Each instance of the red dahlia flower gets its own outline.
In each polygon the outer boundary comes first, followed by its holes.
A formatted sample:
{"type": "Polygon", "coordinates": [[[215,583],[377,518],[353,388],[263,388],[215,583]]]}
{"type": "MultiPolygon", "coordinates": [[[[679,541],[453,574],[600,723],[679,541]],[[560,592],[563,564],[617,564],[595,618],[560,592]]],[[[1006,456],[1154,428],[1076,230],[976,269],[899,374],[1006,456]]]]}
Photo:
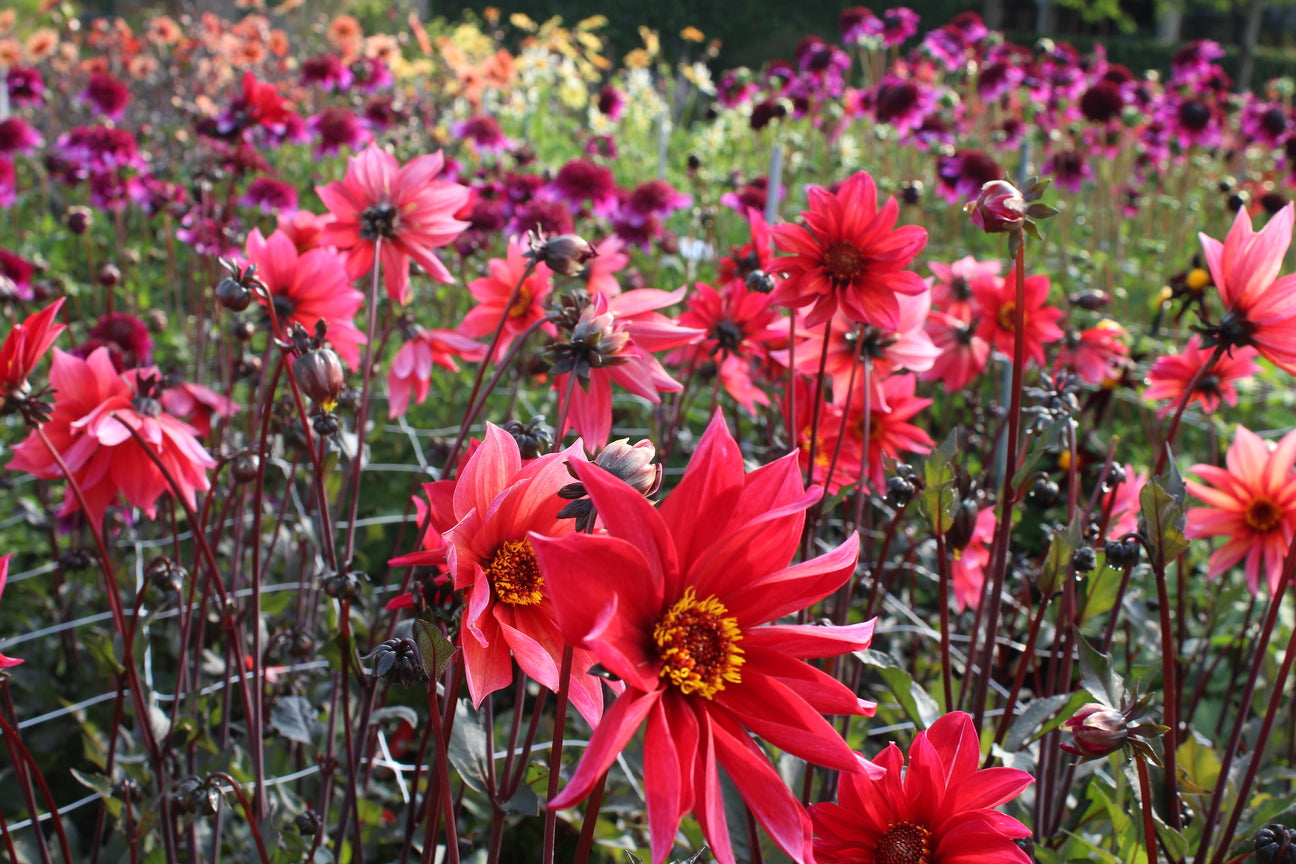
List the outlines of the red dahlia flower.
{"type": "MultiPolygon", "coordinates": [[[[10,561],[12,557],[12,553],[0,557],[0,596],[2,596],[7,581],[10,561]]],[[[0,670],[10,668],[21,664],[25,660],[18,658],[10,658],[0,652],[0,670]]]]}
{"type": "MultiPolygon", "coordinates": [[[[1012,357],[1014,344],[1016,296],[1016,274],[1011,272],[1006,278],[984,277],[976,279],[971,285],[975,306],[983,311],[975,334],[1006,355],[1012,357]]],[[[1061,310],[1046,305],[1051,283],[1046,275],[1026,276],[1024,290],[1024,355],[1027,361],[1042,365],[1045,359],[1044,345],[1060,340],[1065,335],[1056,323],[1062,318],[1061,310]]]]}
{"type": "Polygon", "coordinates": [[[486,346],[456,331],[436,329],[419,331],[402,346],[393,359],[388,373],[389,417],[394,418],[406,414],[413,394],[415,404],[422,404],[426,399],[429,391],[432,365],[437,365],[456,373],[459,368],[455,358],[476,362],[485,359],[486,346]]]}
{"type": "Polygon", "coordinates": [[[66,327],[54,321],[65,299],[60,298],[39,312],[35,313],[13,328],[0,347],[0,396],[26,396],[30,391],[28,379],[45,353],[66,327]]]}
{"type": "MultiPolygon", "coordinates": [[[[1202,349],[1200,336],[1195,334],[1187,341],[1183,353],[1160,356],[1155,360],[1147,378],[1148,384],[1141,397],[1146,401],[1168,400],[1158,413],[1162,418],[1178,405],[1190,383],[1196,378],[1199,371],[1210,360],[1211,352],[1202,349]]],[[[1236,347],[1218,358],[1207,374],[1198,379],[1190,401],[1198,404],[1204,413],[1215,413],[1223,403],[1233,407],[1238,404],[1237,382],[1254,376],[1261,369],[1254,359],[1258,354],[1253,347],[1236,347]]]]}
{"type": "Polygon", "coordinates": [[[772,302],[795,309],[814,304],[805,322],[810,328],[827,321],[838,308],[851,320],[894,331],[899,324],[900,309],[896,294],[922,294],[928,289],[920,276],[905,269],[927,243],[927,232],[919,226],[895,226],[899,207],[893,197],[879,210],[875,183],[869,174],[860,171],[847,180],[836,194],[816,186],[809,189],[809,209],[801,214],[807,226],[784,224],[772,228],[775,246],[792,256],[776,264],[788,277],[773,290],[772,302]]]}
{"type": "Polygon", "coordinates": [[[505,258],[491,258],[488,264],[489,275],[474,280],[468,287],[477,304],[467,314],[459,326],[460,331],[470,337],[481,337],[493,334],[503,316],[504,326],[493,360],[498,361],[504,356],[513,340],[545,317],[545,304],[551,289],[551,270],[543,263],[538,263],[531,274],[522,279],[528,268],[525,243],[515,238],[509,242],[505,258]],[[522,286],[514,298],[513,291],[520,281],[522,286]],[[504,316],[506,304],[508,315],[504,316]]]}
{"type": "Polygon", "coordinates": [[[1027,772],[1007,767],[979,768],[982,749],[970,715],[958,711],[939,718],[930,728],[918,734],[910,748],[907,769],[901,751],[892,743],[872,763],[884,771],[880,776],[864,773],[842,774],[838,803],[822,803],[810,807],[815,832],[814,853],[819,864],[858,864],[865,861],[886,864],[1030,864],[1032,859],[1013,841],[1032,833],[1020,822],[993,809],[1018,796],[1034,780],[1027,772]]]}
{"type": "Polygon", "coordinates": [[[570,783],[548,806],[566,809],[583,799],[640,727],[645,728],[644,773],[653,863],[665,861],[682,816],[693,812],[721,864],[734,864],[717,768],[723,766],[748,806],[778,845],[797,862],[812,860],[809,817],[749,733],[755,733],[790,754],[845,771],[861,770],[862,764],[822,714],[871,715],[875,707],[803,660],[847,653],[870,644],[873,621],[845,627],[768,624],[818,603],[852,576],[858,552],[857,535],[816,559],[789,566],[798,546],[806,509],[819,498],[819,488],[803,489],[795,455],[747,473],[739,450],[718,413],[705,432],[680,484],[657,509],[629,485],[586,462],[574,466],[606,527],[607,535],[575,534],[560,540],[531,536],[563,635],[623,680],[626,688],[601,720],[570,783]]]}
{"type": "Polygon", "coordinates": [[[352,279],[370,272],[374,264],[375,249],[381,240],[381,261],[386,292],[391,301],[404,304],[409,301],[409,262],[411,258],[439,282],[450,283],[454,278],[431,250],[451,243],[469,224],[453,217],[468,201],[471,190],[456,183],[435,179],[445,165],[441,152],[415,158],[402,167],[393,156],[372,143],[365,150],[350,159],[344,179],[315,189],[335,219],[322,230],[321,242],[348,251],[347,267],[352,279]]]}

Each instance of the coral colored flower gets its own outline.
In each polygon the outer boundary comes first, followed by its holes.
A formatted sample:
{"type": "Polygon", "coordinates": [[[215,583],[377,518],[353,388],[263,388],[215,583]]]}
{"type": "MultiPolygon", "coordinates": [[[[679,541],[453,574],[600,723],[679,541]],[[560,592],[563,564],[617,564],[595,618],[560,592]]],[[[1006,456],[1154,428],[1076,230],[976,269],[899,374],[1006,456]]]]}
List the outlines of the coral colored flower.
{"type": "Polygon", "coordinates": [[[1289,372],[1296,373],[1296,275],[1278,276],[1292,238],[1293,224],[1296,219],[1296,205],[1288,204],[1277,213],[1260,232],[1253,231],[1249,214],[1242,208],[1223,243],[1199,233],[1207,264],[1226,311],[1214,335],[1214,342],[1238,346],[1253,346],[1265,357],[1289,372]]]}
{"type": "Polygon", "coordinates": [[[1257,593],[1262,572],[1271,591],[1275,590],[1281,575],[1283,563],[1296,530],[1296,478],[1292,475],[1296,460],[1296,431],[1289,432],[1272,451],[1258,435],[1239,425],[1233,442],[1226,455],[1226,468],[1199,463],[1190,469],[1205,482],[1187,481],[1188,492],[1206,506],[1188,510],[1184,534],[1188,538],[1224,537],[1225,541],[1209,558],[1209,576],[1216,577],[1245,559],[1245,572],[1248,585],[1253,594],[1257,593]]]}
{"type": "Polygon", "coordinates": [[[937,311],[932,312],[924,326],[928,334],[939,353],[930,368],[918,374],[921,381],[939,381],[947,393],[960,392],[985,369],[990,353],[990,345],[982,338],[976,335],[972,326],[970,307],[964,311],[968,318],[937,311]]]}
{"type": "Polygon", "coordinates": [[[456,183],[435,179],[445,165],[441,152],[417,157],[401,167],[393,156],[372,143],[359,154],[350,158],[344,179],[315,189],[335,219],[322,231],[322,242],[347,251],[347,268],[353,279],[372,271],[376,247],[381,246],[380,256],[387,296],[394,302],[405,304],[410,299],[409,262],[411,258],[439,282],[450,283],[454,278],[431,250],[451,243],[469,224],[453,217],[469,200],[469,189],[456,183]]]}
{"type": "MultiPolygon", "coordinates": [[[[976,279],[972,284],[973,299],[982,313],[975,333],[1010,358],[1014,350],[1016,295],[1016,273],[1010,273],[1006,278],[988,277],[976,279]]],[[[1056,324],[1062,317],[1061,310],[1046,305],[1051,283],[1046,275],[1026,276],[1024,295],[1025,306],[1024,325],[1025,359],[1043,365],[1045,358],[1043,345],[1060,340],[1065,334],[1056,324]]]]}
{"type": "MultiPolygon", "coordinates": [[[[479,706],[487,694],[512,685],[514,678],[513,660],[526,675],[553,692],[559,689],[559,668],[565,643],[555,619],[556,608],[547,580],[538,567],[534,544],[538,537],[560,537],[574,532],[574,522],[556,517],[564,504],[557,491],[572,482],[567,464],[584,462],[579,443],[560,453],[546,454],[523,465],[516,439],[501,428],[488,423],[485,440],[467,462],[455,485],[452,505],[457,522],[444,536],[447,546],[447,565],[457,589],[466,593],[460,643],[464,654],[466,681],[474,704],[479,706]]],[[[587,649],[578,647],[574,652],[570,693],[572,703],[592,725],[602,714],[601,678],[585,673],[596,661],[587,649]]]]}
{"type": "MultiPolygon", "coordinates": [[[[10,561],[12,557],[12,553],[0,557],[0,596],[2,596],[7,582],[10,561]]],[[[0,652],[0,670],[14,667],[24,662],[24,660],[19,658],[10,658],[0,652]]]]}
{"type": "Polygon", "coordinates": [[[894,227],[899,208],[893,197],[879,210],[875,183],[869,174],[860,171],[847,180],[836,194],[815,186],[809,189],[809,209],[801,214],[807,226],[784,224],[772,228],[775,246],[792,257],[781,259],[776,266],[788,275],[772,294],[773,303],[795,309],[813,304],[805,323],[809,328],[826,322],[838,308],[850,320],[871,324],[885,330],[896,330],[901,314],[896,294],[924,294],[927,286],[917,274],[904,270],[927,243],[927,232],[919,226],[894,227]]]}
{"type": "Polygon", "coordinates": [[[54,323],[65,299],[61,298],[16,325],[5,338],[0,350],[0,395],[21,397],[31,393],[28,379],[41,359],[56,339],[66,328],[64,324],[54,323]]]}
{"type": "Polygon", "coordinates": [[[799,464],[804,474],[811,471],[811,444],[813,440],[814,458],[813,473],[809,475],[812,483],[824,486],[829,495],[836,495],[842,488],[855,485],[859,480],[864,451],[862,429],[858,423],[844,423],[842,407],[827,401],[806,378],[798,377],[795,382],[795,401],[784,398],[782,407],[786,425],[795,437],[799,464]],[[819,424],[815,435],[814,416],[816,402],[819,402],[819,424]],[[789,417],[789,411],[795,408],[795,415],[789,417]]]}
{"type": "MultiPolygon", "coordinates": [[[[885,457],[900,461],[903,454],[924,454],[931,451],[936,444],[924,429],[908,422],[931,404],[931,399],[919,398],[914,395],[917,382],[913,374],[891,375],[882,382],[883,404],[889,406],[886,410],[871,405],[868,439],[869,478],[874,490],[880,492],[885,488],[885,457]]],[[[862,433],[862,419],[850,424],[862,433]]]]}
{"type": "MultiPolygon", "coordinates": [[[[1194,334],[1186,344],[1182,354],[1167,355],[1157,358],[1148,374],[1148,385],[1141,396],[1146,401],[1168,400],[1158,413],[1163,416],[1176,409],[1190,383],[1210,358],[1213,352],[1202,350],[1200,337],[1194,334]]],[[[1235,407],[1239,398],[1234,382],[1250,378],[1261,370],[1255,360],[1259,353],[1252,347],[1236,347],[1220,357],[1206,375],[1197,382],[1190,403],[1197,403],[1205,413],[1215,413],[1223,403],[1235,407]]]]}
{"type": "Polygon", "coordinates": [[[997,521],[994,507],[985,507],[978,512],[969,544],[964,549],[952,551],[950,561],[950,571],[956,610],[961,613],[966,608],[976,609],[979,605],[984,583],[984,571],[990,560],[990,545],[993,540],[997,521]]]}
{"type": "Polygon", "coordinates": [[[545,264],[538,262],[533,273],[522,279],[528,268],[525,244],[517,238],[509,241],[505,259],[493,258],[488,263],[489,275],[475,280],[469,284],[469,290],[478,303],[467,314],[457,329],[471,337],[492,336],[503,316],[504,328],[493,359],[497,361],[504,355],[514,339],[520,336],[537,322],[545,318],[545,304],[551,289],[551,272],[545,264]],[[521,286],[516,297],[509,303],[514,289],[521,281],[521,286]]]}
{"type": "Polygon", "coordinates": [[[1110,320],[1103,320],[1093,327],[1085,329],[1078,334],[1067,336],[1058,354],[1057,365],[1073,370],[1084,381],[1091,384],[1101,384],[1107,381],[1118,380],[1129,358],[1128,332],[1122,325],[1110,320]]]}
{"type": "Polygon", "coordinates": [[[332,220],[331,214],[318,215],[306,210],[296,210],[290,213],[279,212],[276,231],[285,233],[294,244],[299,254],[321,245],[321,237],[323,230],[332,220]]]}
{"type": "Polygon", "coordinates": [[[253,229],[248,238],[246,249],[248,259],[257,266],[257,276],[266,286],[285,337],[289,323],[298,323],[311,333],[320,319],[328,324],[327,338],[343,361],[354,369],[360,362],[358,346],[367,342],[366,336],[354,325],[354,317],[364,301],[364,295],[352,287],[341,254],[330,249],[318,248],[299,254],[293,240],[281,230],[264,239],[258,229],[253,229]]]}
{"type": "Polygon", "coordinates": [[[933,275],[931,283],[932,307],[971,322],[973,313],[971,284],[980,278],[1000,276],[1003,262],[996,260],[978,261],[970,255],[950,263],[930,262],[926,265],[933,275]]]}
{"type": "Polygon", "coordinates": [[[780,847],[798,862],[812,860],[807,813],[748,733],[752,732],[791,755],[849,772],[864,766],[822,714],[872,715],[874,706],[804,660],[847,653],[870,644],[874,621],[843,627],[769,624],[820,602],[852,576],[858,552],[857,534],[823,556],[789,566],[799,544],[805,510],[819,498],[819,488],[803,488],[795,456],[791,455],[747,474],[740,450],[717,413],[704,434],[679,485],[657,509],[624,482],[585,462],[574,467],[608,529],[605,535],[574,534],[563,539],[531,538],[564,636],[622,679],[626,687],[599,723],[569,784],[548,806],[566,809],[583,799],[640,728],[644,729],[644,782],[654,864],[668,858],[680,820],[692,811],[719,862],[734,864],[718,773],[722,765],[750,810],[780,847]]]}
{"type": "MultiPolygon", "coordinates": [[[[98,348],[85,361],[55,348],[49,380],[57,395],[54,409],[43,429],[85,495],[88,518],[99,524],[106,510],[119,494],[134,506],[141,508],[150,519],[156,517],[156,498],[171,491],[171,485],[126,429],[127,425],[136,430],[165,467],[189,504],[194,505],[196,492],[209,489],[207,470],[217,463],[197,441],[192,427],[166,413],[154,397],[133,387],[132,379],[117,372],[106,348],[98,348]]],[[[8,468],[46,479],[61,478],[63,471],[34,432],[16,447],[8,468]]],[[[62,516],[80,509],[78,500],[69,488],[61,512],[62,516]]]]}
{"type": "Polygon", "coordinates": [[[959,711],[945,715],[916,736],[909,750],[907,767],[898,747],[891,743],[872,763],[884,772],[879,776],[865,772],[842,774],[838,802],[813,805],[810,810],[815,832],[814,853],[819,864],[858,864],[862,862],[905,862],[909,864],[1030,864],[1032,859],[1013,841],[1030,836],[1030,829],[1017,820],[994,809],[1018,796],[1034,779],[1024,771],[1007,767],[980,768],[981,744],[970,716],[959,711]]]}
{"type": "Polygon", "coordinates": [[[433,365],[440,366],[453,372],[458,372],[457,358],[477,362],[485,358],[486,346],[456,331],[441,329],[419,331],[401,347],[393,359],[388,374],[389,418],[401,417],[408,409],[412,393],[415,404],[422,404],[427,398],[433,365]]]}

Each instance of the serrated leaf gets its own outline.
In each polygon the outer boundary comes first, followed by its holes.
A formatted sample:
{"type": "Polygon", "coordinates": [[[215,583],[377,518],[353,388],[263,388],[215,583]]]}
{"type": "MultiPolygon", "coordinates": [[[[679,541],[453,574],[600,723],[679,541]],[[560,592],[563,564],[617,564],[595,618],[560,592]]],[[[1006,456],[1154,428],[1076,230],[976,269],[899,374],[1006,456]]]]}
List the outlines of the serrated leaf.
{"type": "Polygon", "coordinates": [[[451,762],[458,771],[465,784],[476,791],[485,794],[487,782],[486,750],[487,742],[484,727],[480,713],[469,708],[466,700],[459,700],[456,704],[456,715],[448,748],[448,755],[451,762]]]}
{"type": "Polygon", "coordinates": [[[430,680],[434,681],[438,680],[458,649],[447,639],[438,627],[428,621],[418,620],[413,623],[422,665],[430,680]]]}
{"type": "Polygon", "coordinates": [[[1081,685],[1097,700],[1116,710],[1120,710],[1126,701],[1127,690],[1124,680],[1117,672],[1110,656],[1099,652],[1077,631],[1075,635],[1079,651],[1079,656],[1081,671],[1081,685]]]}
{"type": "Polygon", "coordinates": [[[294,695],[283,695],[276,699],[271,708],[270,727],[279,734],[291,741],[309,745],[314,745],[314,727],[318,713],[312,702],[305,697],[294,695]]]}
{"type": "Polygon", "coordinates": [[[1033,741],[1056,728],[1072,716],[1089,698],[1087,693],[1080,691],[1075,693],[1055,695],[1030,701],[1025,710],[1015,718],[1004,739],[1003,746],[1007,752],[1017,752],[1027,743],[1033,741]]]}
{"type": "MultiPolygon", "coordinates": [[[[1154,559],[1153,564],[1162,569],[1190,547],[1183,533],[1184,520],[1183,493],[1176,495],[1162,486],[1153,478],[1146,483],[1140,493],[1141,520],[1144,534],[1152,548],[1154,559]]],[[[1170,464],[1168,483],[1172,490],[1177,486],[1182,489],[1182,481],[1171,459],[1170,464]]]]}

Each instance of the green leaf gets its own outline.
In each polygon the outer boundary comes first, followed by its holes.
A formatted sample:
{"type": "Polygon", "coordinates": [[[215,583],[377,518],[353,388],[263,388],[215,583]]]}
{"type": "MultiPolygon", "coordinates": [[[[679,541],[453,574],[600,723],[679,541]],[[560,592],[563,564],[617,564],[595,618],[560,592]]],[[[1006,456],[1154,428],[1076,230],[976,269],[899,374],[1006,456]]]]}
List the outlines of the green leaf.
{"type": "Polygon", "coordinates": [[[1182,480],[1171,459],[1167,484],[1171,491],[1163,487],[1154,479],[1148,481],[1140,492],[1141,519],[1144,533],[1153,551],[1153,565],[1162,569],[1190,547],[1183,534],[1184,516],[1183,502],[1184,497],[1182,480]]]}
{"type": "Polygon", "coordinates": [[[438,680],[458,649],[450,642],[436,625],[424,620],[418,620],[413,623],[422,665],[430,680],[434,681],[438,680]]]}
{"type": "Polygon", "coordinates": [[[1073,575],[1072,560],[1075,550],[1084,544],[1082,530],[1079,524],[1080,515],[1078,515],[1065,530],[1054,532],[1037,587],[1044,597],[1048,597],[1073,575]]]}
{"type": "Polygon", "coordinates": [[[1015,718],[1004,739],[1003,746],[1007,752],[1017,752],[1027,743],[1033,741],[1056,728],[1076,713],[1079,708],[1089,700],[1088,694],[1083,691],[1067,694],[1060,694],[1033,700],[1020,715],[1015,718]]]}
{"type": "Polygon", "coordinates": [[[866,665],[875,669],[896,697],[897,701],[908,717],[921,729],[928,728],[941,714],[941,708],[935,699],[903,669],[895,659],[882,652],[868,649],[854,653],[866,665]]]}
{"type": "Polygon", "coordinates": [[[1097,700],[1119,711],[1126,701],[1127,690],[1123,679],[1116,671],[1111,657],[1097,651],[1080,633],[1076,632],[1081,670],[1081,685],[1097,700]]]}
{"type": "Polygon", "coordinates": [[[486,750],[487,742],[481,713],[470,709],[466,700],[459,700],[456,704],[456,715],[448,748],[448,755],[451,762],[458,771],[465,784],[479,793],[486,794],[487,779],[486,750]]]}
{"type": "Polygon", "coordinates": [[[270,727],[288,740],[314,746],[314,728],[318,713],[313,703],[305,697],[294,695],[283,695],[276,699],[271,709],[270,727]]]}
{"type": "Polygon", "coordinates": [[[955,476],[952,461],[957,449],[957,439],[958,431],[954,429],[939,447],[930,454],[924,464],[924,485],[919,498],[922,511],[931,524],[934,532],[942,534],[950,527],[955,499],[953,485],[955,476]]]}

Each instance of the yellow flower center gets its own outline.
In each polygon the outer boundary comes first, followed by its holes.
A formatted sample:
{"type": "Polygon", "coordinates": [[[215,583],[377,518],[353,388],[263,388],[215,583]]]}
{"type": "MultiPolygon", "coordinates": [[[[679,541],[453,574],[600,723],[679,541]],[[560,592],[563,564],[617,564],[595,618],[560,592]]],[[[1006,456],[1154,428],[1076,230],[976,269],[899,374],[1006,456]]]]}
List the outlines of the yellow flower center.
{"type": "MultiPolygon", "coordinates": [[[[517,297],[513,303],[509,308],[509,317],[522,317],[526,315],[532,305],[533,295],[529,284],[524,283],[518,293],[517,297]]],[[[531,282],[528,278],[527,283],[531,282]]]]}
{"type": "Polygon", "coordinates": [[[1000,327],[1005,331],[1015,332],[1015,301],[1008,301],[1003,304],[998,311],[997,316],[997,320],[1000,327]]]}
{"type": "Polygon", "coordinates": [[[510,605],[531,606],[539,604],[543,598],[541,590],[544,584],[532,545],[528,539],[505,542],[497,549],[485,571],[499,601],[510,605]]]}
{"type": "Polygon", "coordinates": [[[1202,291],[1209,283],[1211,279],[1209,272],[1201,268],[1193,268],[1188,274],[1185,280],[1186,286],[1193,292],[1198,293],[1202,291]]]}
{"type": "Polygon", "coordinates": [[[905,821],[889,825],[887,832],[878,843],[874,859],[877,864],[931,864],[931,842],[932,832],[925,827],[905,821]]]}
{"type": "Polygon", "coordinates": [[[681,599],[662,616],[654,627],[652,634],[662,664],[659,676],[668,679],[686,695],[696,693],[710,700],[729,683],[740,683],[743,650],[736,645],[743,638],[736,617],[726,617],[728,609],[712,595],[699,602],[693,588],[689,588],[681,599]]]}
{"type": "Polygon", "coordinates": [[[836,286],[851,285],[867,268],[867,259],[855,246],[845,242],[839,242],[832,245],[825,250],[822,257],[822,266],[836,286]]]}
{"type": "Polygon", "coordinates": [[[1273,530],[1279,523],[1283,516],[1283,511],[1277,504],[1270,499],[1262,496],[1254,499],[1247,505],[1244,515],[1244,519],[1248,527],[1258,532],[1267,532],[1273,530]]]}

